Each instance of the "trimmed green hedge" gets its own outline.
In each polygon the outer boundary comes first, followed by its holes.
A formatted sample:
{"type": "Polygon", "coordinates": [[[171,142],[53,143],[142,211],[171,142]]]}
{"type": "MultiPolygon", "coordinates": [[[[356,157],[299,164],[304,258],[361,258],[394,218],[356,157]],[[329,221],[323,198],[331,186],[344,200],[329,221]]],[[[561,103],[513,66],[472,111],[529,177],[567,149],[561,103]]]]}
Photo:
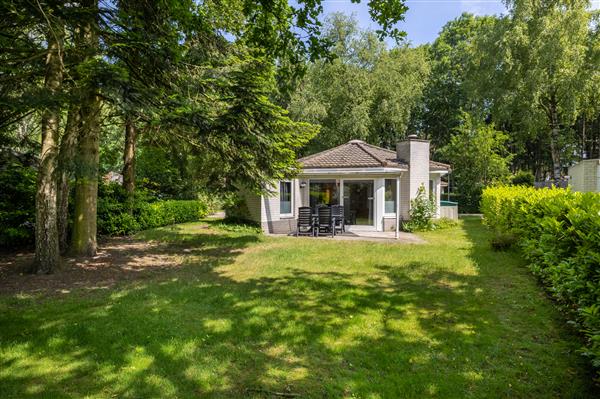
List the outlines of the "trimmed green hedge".
{"type": "Polygon", "coordinates": [[[543,283],[572,323],[586,338],[586,345],[582,353],[590,358],[594,367],[600,368],[600,193],[578,193],[562,189],[536,189],[522,186],[485,188],[482,196],[481,209],[484,215],[484,221],[495,233],[497,237],[511,237],[521,248],[525,257],[530,263],[531,270],[543,283]]]}
{"type": "Polygon", "coordinates": [[[150,203],[143,192],[136,193],[136,197],[132,204],[127,204],[124,191],[118,184],[102,185],[98,203],[98,234],[114,236],[130,234],[142,230],[174,224],[196,221],[208,215],[214,206],[208,199],[190,200],[161,200],[150,203]]]}

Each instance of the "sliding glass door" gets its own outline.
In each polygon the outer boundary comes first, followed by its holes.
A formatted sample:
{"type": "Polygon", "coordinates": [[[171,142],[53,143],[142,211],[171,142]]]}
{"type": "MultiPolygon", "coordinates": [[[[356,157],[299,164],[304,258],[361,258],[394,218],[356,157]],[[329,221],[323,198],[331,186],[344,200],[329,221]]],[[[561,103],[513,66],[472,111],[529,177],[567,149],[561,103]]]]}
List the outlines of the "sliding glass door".
{"type": "Polygon", "coordinates": [[[344,208],[346,223],[352,225],[366,225],[370,226],[374,225],[374,180],[344,180],[343,184],[344,202],[344,208]]]}

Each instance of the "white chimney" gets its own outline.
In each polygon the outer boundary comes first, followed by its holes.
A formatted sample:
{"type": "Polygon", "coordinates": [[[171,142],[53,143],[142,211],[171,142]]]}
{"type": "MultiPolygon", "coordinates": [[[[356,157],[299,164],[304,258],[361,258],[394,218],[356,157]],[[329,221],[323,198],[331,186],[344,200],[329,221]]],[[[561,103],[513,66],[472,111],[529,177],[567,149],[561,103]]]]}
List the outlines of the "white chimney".
{"type": "Polygon", "coordinates": [[[430,144],[429,140],[418,139],[417,135],[412,134],[408,136],[406,140],[397,143],[396,150],[398,159],[402,160],[409,165],[409,169],[406,175],[401,178],[401,200],[400,204],[401,210],[401,215],[403,219],[408,219],[408,213],[411,200],[416,197],[419,188],[422,184],[429,196],[429,164],[430,144]]]}

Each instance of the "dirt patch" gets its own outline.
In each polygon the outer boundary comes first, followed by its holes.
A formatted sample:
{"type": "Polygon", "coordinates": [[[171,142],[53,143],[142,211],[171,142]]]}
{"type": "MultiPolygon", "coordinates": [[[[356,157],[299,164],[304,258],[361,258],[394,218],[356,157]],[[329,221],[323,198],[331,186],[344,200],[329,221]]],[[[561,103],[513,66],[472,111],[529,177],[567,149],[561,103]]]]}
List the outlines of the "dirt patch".
{"type": "Polygon", "coordinates": [[[9,254],[0,254],[0,294],[7,295],[39,293],[44,294],[65,294],[74,289],[83,288],[89,290],[108,289],[120,282],[146,278],[168,270],[180,267],[182,263],[182,255],[186,254],[185,248],[180,248],[176,245],[138,240],[131,238],[112,238],[100,242],[97,256],[90,258],[64,257],[62,267],[52,275],[32,275],[26,273],[33,260],[33,252],[25,251],[9,254]]]}

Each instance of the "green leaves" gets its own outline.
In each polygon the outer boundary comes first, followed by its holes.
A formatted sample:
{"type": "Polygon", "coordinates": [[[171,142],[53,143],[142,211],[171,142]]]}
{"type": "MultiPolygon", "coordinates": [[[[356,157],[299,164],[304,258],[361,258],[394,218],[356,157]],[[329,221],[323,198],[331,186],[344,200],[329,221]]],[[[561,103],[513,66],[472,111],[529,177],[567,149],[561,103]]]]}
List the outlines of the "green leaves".
{"type": "Polygon", "coordinates": [[[409,212],[411,219],[403,224],[403,229],[410,232],[419,231],[426,231],[431,230],[435,227],[433,221],[436,211],[435,201],[427,196],[425,188],[422,184],[418,189],[417,196],[411,200],[411,204],[409,212]]]}
{"type": "Polygon", "coordinates": [[[496,130],[493,124],[489,125],[476,119],[467,113],[463,113],[461,125],[457,128],[449,143],[440,150],[440,155],[451,163],[453,167],[453,180],[456,184],[458,193],[470,199],[478,198],[483,188],[493,183],[505,182],[509,175],[508,167],[512,158],[505,147],[508,137],[506,133],[496,130]]]}
{"type": "Polygon", "coordinates": [[[334,13],[327,22],[324,36],[333,42],[332,51],[337,57],[330,62],[317,62],[309,66],[305,79],[300,84],[298,90],[292,97],[289,109],[293,119],[317,123],[322,126],[321,131],[305,151],[310,153],[330,148],[353,139],[361,139],[376,145],[391,147],[405,134],[412,111],[419,101],[429,72],[425,49],[401,47],[388,51],[374,33],[359,30],[355,19],[334,13]]]}
{"type": "Polygon", "coordinates": [[[509,187],[501,186],[484,189],[481,206],[485,223],[495,230],[496,234],[511,234],[517,237],[525,258],[529,260],[531,270],[543,283],[578,329],[586,336],[586,347],[582,352],[591,359],[596,368],[600,363],[600,313],[597,308],[600,303],[600,211],[600,193],[577,193],[560,189],[537,189],[520,186],[509,187]]]}

